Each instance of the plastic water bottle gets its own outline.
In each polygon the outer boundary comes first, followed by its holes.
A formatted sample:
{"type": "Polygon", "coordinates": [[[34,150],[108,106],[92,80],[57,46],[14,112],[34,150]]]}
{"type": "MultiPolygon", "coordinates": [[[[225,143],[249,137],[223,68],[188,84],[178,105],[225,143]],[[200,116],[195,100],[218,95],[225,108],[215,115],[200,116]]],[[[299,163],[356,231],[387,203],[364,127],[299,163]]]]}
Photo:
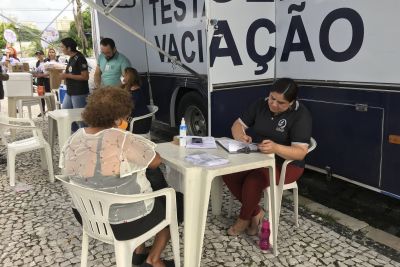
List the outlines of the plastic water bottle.
{"type": "Polygon", "coordinates": [[[186,126],[184,118],[182,118],[181,123],[179,129],[179,145],[185,147],[186,145],[187,126],[186,126]]]}
{"type": "Polygon", "coordinates": [[[263,220],[259,238],[259,246],[261,250],[268,250],[270,247],[269,239],[271,231],[270,228],[270,224],[268,218],[265,216],[263,220]]]}

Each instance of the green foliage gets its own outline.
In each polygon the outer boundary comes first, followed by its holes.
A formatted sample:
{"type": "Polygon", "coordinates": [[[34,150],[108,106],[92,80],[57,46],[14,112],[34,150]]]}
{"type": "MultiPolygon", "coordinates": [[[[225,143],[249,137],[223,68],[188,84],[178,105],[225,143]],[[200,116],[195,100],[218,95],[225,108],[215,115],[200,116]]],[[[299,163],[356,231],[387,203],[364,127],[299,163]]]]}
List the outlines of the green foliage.
{"type": "MultiPolygon", "coordinates": [[[[18,27],[12,23],[0,23],[0,49],[5,48],[7,42],[4,38],[4,32],[6,29],[10,29],[14,31],[17,36],[17,40],[23,42],[31,42],[28,48],[23,45],[23,57],[32,57],[37,50],[42,50],[40,36],[41,31],[37,29],[26,26],[22,26],[18,27]]],[[[90,10],[88,7],[82,14],[85,35],[88,41],[88,47],[87,51],[81,51],[85,53],[87,57],[93,54],[93,46],[91,28],[91,15],[90,10]]],[[[70,26],[70,30],[67,32],[60,32],[60,39],[49,46],[53,47],[58,48],[60,44],[60,40],[66,37],[70,37],[76,40],[78,44],[78,47],[82,48],[82,41],[78,37],[75,22],[71,22],[70,26]]]]}
{"type": "MultiPolygon", "coordinates": [[[[91,17],[90,10],[88,7],[86,10],[82,12],[83,24],[84,28],[84,32],[88,42],[88,49],[86,52],[85,56],[89,56],[93,53],[92,49],[93,45],[92,36],[91,21],[91,17]]],[[[82,41],[78,36],[76,25],[74,21],[70,23],[70,29],[68,33],[68,37],[70,37],[74,39],[77,43],[79,48],[82,48],[82,41]]],[[[82,51],[80,52],[85,52],[83,51],[82,51]]]]}
{"type": "Polygon", "coordinates": [[[40,31],[37,29],[25,26],[23,26],[17,27],[15,24],[11,23],[0,23],[0,48],[3,49],[6,45],[7,41],[4,38],[4,32],[7,28],[15,32],[17,36],[17,41],[24,42],[31,42],[30,46],[28,48],[26,47],[22,47],[24,48],[23,55],[25,57],[29,57],[34,56],[35,51],[42,49],[41,47],[39,35],[40,35],[40,31]]]}
{"type": "Polygon", "coordinates": [[[14,24],[10,23],[1,23],[0,26],[0,47],[1,49],[5,48],[7,42],[4,38],[4,32],[6,29],[10,29],[17,33],[17,31],[14,24]]]}

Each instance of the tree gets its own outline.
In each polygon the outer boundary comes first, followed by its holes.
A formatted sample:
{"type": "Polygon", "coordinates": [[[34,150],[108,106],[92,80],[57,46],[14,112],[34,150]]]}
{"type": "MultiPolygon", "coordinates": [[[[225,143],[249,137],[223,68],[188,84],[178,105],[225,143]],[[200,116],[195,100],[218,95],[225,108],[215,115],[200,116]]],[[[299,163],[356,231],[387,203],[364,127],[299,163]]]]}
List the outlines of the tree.
{"type": "Polygon", "coordinates": [[[77,41],[79,47],[82,48],[82,51],[87,57],[92,51],[91,24],[91,16],[89,8],[82,12],[81,9],[81,0],[75,0],[76,5],[74,5],[74,22],[71,22],[70,29],[68,33],[70,37],[77,41]]]}
{"type": "Polygon", "coordinates": [[[23,55],[26,56],[34,56],[35,51],[41,49],[40,38],[40,31],[37,29],[22,25],[17,26],[13,23],[0,23],[0,48],[5,48],[7,42],[4,38],[4,32],[7,28],[15,32],[17,36],[17,40],[21,42],[31,42],[29,48],[24,47],[24,51],[23,55]]]}

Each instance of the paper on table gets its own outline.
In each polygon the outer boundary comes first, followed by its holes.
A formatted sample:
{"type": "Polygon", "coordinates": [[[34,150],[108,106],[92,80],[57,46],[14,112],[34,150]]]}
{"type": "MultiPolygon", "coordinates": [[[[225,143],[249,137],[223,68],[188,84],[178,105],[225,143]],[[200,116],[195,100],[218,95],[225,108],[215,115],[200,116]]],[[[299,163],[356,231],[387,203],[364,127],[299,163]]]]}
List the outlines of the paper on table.
{"type": "Polygon", "coordinates": [[[206,153],[199,153],[195,154],[192,154],[185,157],[185,160],[195,165],[202,166],[216,166],[225,164],[229,163],[229,160],[218,156],[206,153]]]}
{"type": "Polygon", "coordinates": [[[186,148],[208,148],[212,149],[213,148],[217,148],[216,143],[214,137],[210,136],[205,137],[195,136],[187,136],[186,148]],[[201,138],[202,142],[200,143],[193,143],[192,140],[194,138],[201,138]]]}
{"type": "Polygon", "coordinates": [[[222,138],[224,139],[218,139],[217,142],[226,150],[231,153],[236,153],[241,151],[238,151],[247,147],[250,150],[247,152],[254,152],[258,151],[258,149],[257,145],[253,143],[249,144],[232,139],[226,138],[222,138]]]}

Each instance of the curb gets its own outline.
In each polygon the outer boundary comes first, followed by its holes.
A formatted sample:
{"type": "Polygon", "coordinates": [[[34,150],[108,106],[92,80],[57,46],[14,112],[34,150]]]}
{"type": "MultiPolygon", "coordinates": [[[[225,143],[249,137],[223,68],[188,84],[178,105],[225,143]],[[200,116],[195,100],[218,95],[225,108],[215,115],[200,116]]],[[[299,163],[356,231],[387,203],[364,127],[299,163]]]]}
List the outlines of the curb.
{"type": "MultiPolygon", "coordinates": [[[[384,245],[393,249],[400,252],[400,238],[396,236],[371,226],[365,222],[352,217],[336,210],[329,208],[300,195],[299,196],[299,205],[300,205],[308,209],[312,212],[332,217],[337,223],[346,227],[355,232],[360,231],[368,238],[374,241],[384,245]]],[[[291,192],[284,192],[284,197],[293,200],[291,192]]]]}

